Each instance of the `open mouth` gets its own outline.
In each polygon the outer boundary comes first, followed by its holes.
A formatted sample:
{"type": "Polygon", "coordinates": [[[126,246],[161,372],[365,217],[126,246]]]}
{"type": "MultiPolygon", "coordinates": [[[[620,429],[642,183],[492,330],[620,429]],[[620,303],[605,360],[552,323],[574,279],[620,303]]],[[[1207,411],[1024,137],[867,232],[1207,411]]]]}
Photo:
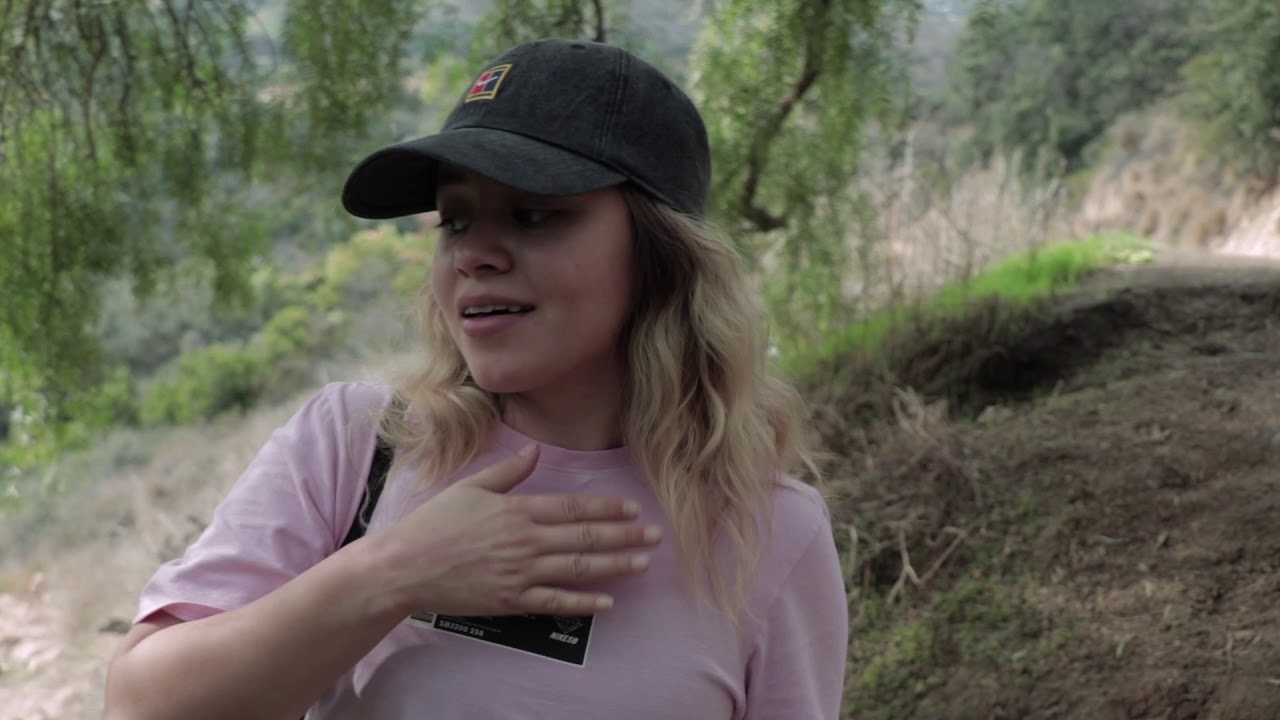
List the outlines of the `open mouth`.
{"type": "Polygon", "coordinates": [[[490,317],[500,315],[511,315],[524,314],[532,311],[535,307],[527,305],[490,305],[488,306],[476,306],[465,308],[462,312],[462,318],[473,318],[490,317]]]}

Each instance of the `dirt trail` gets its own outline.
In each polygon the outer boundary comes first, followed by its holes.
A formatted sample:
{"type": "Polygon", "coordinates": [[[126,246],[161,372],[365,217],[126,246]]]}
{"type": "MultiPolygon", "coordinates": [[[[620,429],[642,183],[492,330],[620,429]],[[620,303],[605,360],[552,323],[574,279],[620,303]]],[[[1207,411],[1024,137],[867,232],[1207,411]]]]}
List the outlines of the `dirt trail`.
{"type": "MultiPolygon", "coordinates": [[[[952,424],[947,441],[975,472],[987,497],[1023,497],[1034,488],[1037,504],[983,529],[1006,539],[1008,555],[1027,562],[1034,604],[1056,623],[1075,628],[1055,649],[1054,669],[1023,683],[992,687],[967,666],[957,666],[901,717],[1275,720],[1280,714],[1280,339],[1280,265],[1185,255],[1163,255],[1157,265],[1109,272],[1096,281],[1105,291],[1008,353],[1031,362],[1042,356],[1064,357],[1030,403],[1011,398],[982,421],[952,424]]],[[[59,504],[6,521],[0,541],[0,720],[99,717],[105,665],[142,582],[158,563],[182,549],[269,432],[299,405],[296,400],[205,428],[176,430],[151,438],[153,458],[77,486],[59,504]]],[[[947,568],[963,567],[964,550],[948,558],[947,568]]]]}

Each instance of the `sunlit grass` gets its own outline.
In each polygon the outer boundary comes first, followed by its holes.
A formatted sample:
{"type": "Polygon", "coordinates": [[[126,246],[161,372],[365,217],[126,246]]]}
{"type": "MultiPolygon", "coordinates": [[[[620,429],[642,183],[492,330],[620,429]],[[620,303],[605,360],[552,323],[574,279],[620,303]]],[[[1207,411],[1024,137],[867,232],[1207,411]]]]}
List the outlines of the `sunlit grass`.
{"type": "Polygon", "coordinates": [[[896,329],[930,324],[959,316],[976,302],[996,297],[1013,307],[1021,307],[1071,288],[1088,273],[1121,263],[1149,262],[1154,256],[1150,241],[1130,235],[1117,233],[1098,235],[1083,240],[1057,243],[1006,258],[970,279],[945,285],[939,291],[917,303],[892,306],[877,311],[816,345],[792,349],[777,358],[779,368],[790,377],[804,377],[824,360],[848,353],[874,355],[881,344],[896,329]]]}

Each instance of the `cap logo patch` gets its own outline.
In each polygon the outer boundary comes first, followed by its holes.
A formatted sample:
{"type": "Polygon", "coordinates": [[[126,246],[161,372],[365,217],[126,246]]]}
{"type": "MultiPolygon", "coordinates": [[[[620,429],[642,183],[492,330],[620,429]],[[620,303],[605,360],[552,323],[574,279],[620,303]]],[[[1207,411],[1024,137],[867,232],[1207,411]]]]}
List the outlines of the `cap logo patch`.
{"type": "Polygon", "coordinates": [[[493,99],[497,95],[499,88],[512,66],[510,63],[493,67],[482,73],[468,92],[465,102],[493,99]]]}

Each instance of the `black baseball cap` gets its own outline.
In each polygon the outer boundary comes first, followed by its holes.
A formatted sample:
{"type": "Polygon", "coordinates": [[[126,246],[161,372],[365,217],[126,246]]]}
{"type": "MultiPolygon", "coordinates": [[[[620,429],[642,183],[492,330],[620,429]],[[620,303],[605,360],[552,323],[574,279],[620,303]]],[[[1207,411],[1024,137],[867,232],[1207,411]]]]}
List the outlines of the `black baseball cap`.
{"type": "Polygon", "coordinates": [[[561,39],[545,39],[515,46],[485,67],[463,94],[439,133],[383,148],[361,161],[347,178],[342,197],[344,207],[355,216],[373,219],[391,218],[434,210],[438,167],[444,162],[527,192],[546,195],[570,195],[630,182],[683,213],[697,217],[705,216],[710,178],[710,159],[705,125],[692,101],[663,72],[626,50],[605,44],[561,39]]]}

